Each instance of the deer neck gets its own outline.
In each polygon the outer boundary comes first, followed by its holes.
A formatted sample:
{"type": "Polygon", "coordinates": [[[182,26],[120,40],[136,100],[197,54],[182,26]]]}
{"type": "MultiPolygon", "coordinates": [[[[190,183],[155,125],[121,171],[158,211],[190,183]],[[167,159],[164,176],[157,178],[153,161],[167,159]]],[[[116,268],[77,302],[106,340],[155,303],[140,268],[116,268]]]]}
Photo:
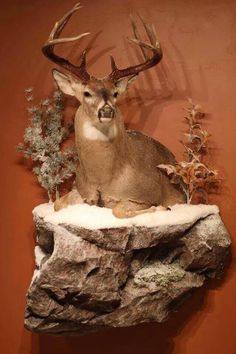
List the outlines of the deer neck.
{"type": "Polygon", "coordinates": [[[119,165],[119,160],[122,160],[122,156],[125,156],[125,137],[126,135],[124,125],[118,112],[119,116],[114,119],[111,123],[98,123],[100,122],[93,123],[84,111],[82,107],[80,107],[77,112],[75,119],[75,131],[76,145],[78,150],[81,168],[83,169],[87,176],[93,174],[94,178],[99,179],[99,173],[101,173],[104,181],[104,175],[106,175],[108,179],[110,174],[114,173],[115,166],[119,165]]]}
{"type": "Polygon", "coordinates": [[[93,122],[89,117],[81,105],[76,114],[75,121],[75,130],[76,138],[78,138],[78,143],[80,144],[83,142],[88,141],[92,147],[92,142],[99,143],[105,143],[111,146],[115,146],[117,141],[119,141],[124,138],[124,134],[125,130],[123,120],[122,122],[121,116],[119,110],[117,117],[109,123],[102,123],[97,120],[93,122]]]}

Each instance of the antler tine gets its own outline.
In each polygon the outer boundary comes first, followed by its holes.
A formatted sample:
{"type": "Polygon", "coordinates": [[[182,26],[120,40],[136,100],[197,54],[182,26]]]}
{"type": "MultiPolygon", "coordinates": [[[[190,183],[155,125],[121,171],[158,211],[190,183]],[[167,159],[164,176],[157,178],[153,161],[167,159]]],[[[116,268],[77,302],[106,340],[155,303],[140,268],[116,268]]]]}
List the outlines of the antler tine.
{"type": "Polygon", "coordinates": [[[43,53],[47,58],[74,74],[85,82],[86,82],[90,79],[90,75],[86,72],[86,52],[82,53],[80,64],[79,66],[74,65],[64,58],[59,56],[54,53],[54,47],[55,45],[69,42],[78,40],[87,35],[90,34],[89,32],[80,34],[76,36],[72,37],[64,38],[58,38],[67,23],[73,14],[73,13],[83,7],[78,2],[74,7],[63,16],[60,20],[56,22],[50,34],[48,39],[45,43],[42,48],[43,53]]]}
{"type": "Polygon", "coordinates": [[[110,80],[116,81],[123,77],[130,76],[135,76],[140,72],[148,69],[154,66],[159,63],[162,58],[162,50],[160,44],[157,39],[156,32],[154,26],[149,24],[145,22],[139,14],[139,17],[144,27],[148,37],[149,43],[142,41],[140,38],[134,18],[131,15],[131,23],[134,35],[134,38],[128,38],[129,41],[139,46],[142,52],[146,62],[140,64],[123,69],[119,70],[116,65],[114,60],[112,57],[112,72],[109,76],[110,80]],[[152,56],[148,57],[145,50],[148,50],[152,52],[152,56]]]}
{"type": "MultiPolygon", "coordinates": [[[[132,28],[133,30],[134,38],[139,41],[140,41],[141,36],[139,34],[133,14],[130,15],[130,16],[132,28]]],[[[145,60],[149,59],[148,58],[146,53],[143,47],[140,47],[142,53],[145,60]]]]}
{"type": "Polygon", "coordinates": [[[138,15],[144,27],[151,44],[154,46],[156,46],[158,42],[157,39],[156,35],[156,31],[154,25],[153,25],[146,23],[142,16],[139,13],[138,15]]]}

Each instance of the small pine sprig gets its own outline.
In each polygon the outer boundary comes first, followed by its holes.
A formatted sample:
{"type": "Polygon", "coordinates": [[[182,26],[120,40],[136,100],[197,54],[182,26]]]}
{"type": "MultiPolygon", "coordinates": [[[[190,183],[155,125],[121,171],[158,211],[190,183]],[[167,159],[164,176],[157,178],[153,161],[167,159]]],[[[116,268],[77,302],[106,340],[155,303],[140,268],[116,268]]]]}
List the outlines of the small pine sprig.
{"type": "Polygon", "coordinates": [[[192,201],[194,196],[200,193],[204,196],[205,202],[208,202],[208,194],[212,189],[216,190],[219,180],[217,171],[207,166],[203,159],[208,151],[208,143],[210,135],[207,131],[202,128],[202,120],[205,115],[201,110],[200,105],[195,105],[191,99],[188,99],[188,106],[185,110],[186,112],[185,119],[188,125],[188,131],[184,134],[187,141],[181,141],[181,142],[185,149],[184,154],[186,161],[177,162],[175,165],[165,164],[158,165],[158,168],[164,171],[170,179],[171,183],[178,184],[185,194],[189,205],[192,201]]]}
{"type": "Polygon", "coordinates": [[[63,123],[63,113],[64,107],[62,94],[58,91],[55,91],[52,97],[41,100],[38,105],[34,105],[33,87],[25,90],[26,99],[30,104],[28,111],[30,118],[30,123],[24,132],[23,143],[18,144],[17,151],[22,153],[26,158],[30,158],[33,162],[33,171],[36,175],[41,186],[47,190],[50,201],[59,197],[59,186],[61,185],[74,174],[78,163],[78,157],[74,148],[63,149],[62,144],[70,135],[73,130],[73,123],[63,123]]]}

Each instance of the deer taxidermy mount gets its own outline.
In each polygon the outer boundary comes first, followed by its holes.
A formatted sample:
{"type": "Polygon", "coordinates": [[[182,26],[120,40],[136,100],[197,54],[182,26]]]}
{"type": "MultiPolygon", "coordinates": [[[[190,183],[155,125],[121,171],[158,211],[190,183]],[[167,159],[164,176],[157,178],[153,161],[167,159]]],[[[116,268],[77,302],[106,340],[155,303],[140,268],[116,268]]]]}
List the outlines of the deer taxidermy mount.
{"type": "Polygon", "coordinates": [[[56,23],[48,39],[42,49],[45,56],[66,71],[62,73],[54,68],[53,76],[63,93],[76,97],[80,104],[75,116],[75,134],[76,146],[79,157],[79,162],[76,174],[76,179],[73,190],[55,202],[54,207],[56,211],[71,204],[82,203],[104,207],[112,208],[114,215],[118,217],[129,217],[141,213],[154,210],[158,207],[164,208],[177,203],[185,203],[185,197],[178,187],[172,184],[167,176],[156,167],[161,164],[175,164],[175,157],[164,145],[141,132],[125,130],[124,124],[121,113],[117,105],[118,97],[125,93],[129,85],[137,76],[141,72],[157,65],[162,58],[162,50],[156,36],[155,28],[141,19],[148,38],[150,42],[143,42],[138,34],[136,24],[132,18],[132,23],[134,38],[128,40],[139,46],[146,60],[142,63],[119,70],[113,57],[111,57],[111,73],[103,78],[95,78],[86,71],[86,52],[82,53],[79,65],[74,65],[66,59],[54,53],[55,45],[78,40],[90,33],[85,33],[69,38],[59,38],[64,27],[74,12],[81,8],[80,3],[78,3],[56,23]]]}

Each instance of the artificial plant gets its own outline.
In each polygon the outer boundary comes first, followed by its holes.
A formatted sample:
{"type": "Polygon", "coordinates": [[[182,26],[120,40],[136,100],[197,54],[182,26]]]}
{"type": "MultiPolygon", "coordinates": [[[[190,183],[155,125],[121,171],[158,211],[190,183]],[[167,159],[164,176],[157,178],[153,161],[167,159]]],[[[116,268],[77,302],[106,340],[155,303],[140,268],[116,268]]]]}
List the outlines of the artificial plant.
{"type": "Polygon", "coordinates": [[[188,205],[191,203],[195,195],[201,193],[205,202],[208,202],[208,193],[218,185],[218,173],[215,169],[209,168],[204,160],[204,158],[208,151],[209,147],[209,139],[210,135],[206,130],[202,128],[202,121],[206,114],[201,111],[200,106],[193,103],[192,99],[188,99],[188,105],[185,111],[186,111],[185,120],[188,126],[188,130],[185,134],[185,141],[181,141],[185,151],[184,150],[185,161],[177,162],[175,165],[163,164],[158,165],[158,168],[166,172],[172,183],[178,184],[185,194],[188,205]]]}
{"type": "Polygon", "coordinates": [[[63,148],[63,143],[69,136],[73,130],[73,124],[69,123],[64,123],[63,118],[63,113],[64,107],[62,94],[57,89],[53,94],[51,98],[46,98],[36,105],[34,103],[33,88],[25,89],[26,99],[30,104],[27,110],[30,116],[30,122],[24,133],[23,142],[17,146],[17,150],[23,153],[26,158],[30,158],[33,162],[33,171],[36,175],[41,186],[46,189],[48,193],[49,201],[59,197],[60,193],[59,187],[75,173],[78,158],[76,153],[74,147],[63,148]]]}

